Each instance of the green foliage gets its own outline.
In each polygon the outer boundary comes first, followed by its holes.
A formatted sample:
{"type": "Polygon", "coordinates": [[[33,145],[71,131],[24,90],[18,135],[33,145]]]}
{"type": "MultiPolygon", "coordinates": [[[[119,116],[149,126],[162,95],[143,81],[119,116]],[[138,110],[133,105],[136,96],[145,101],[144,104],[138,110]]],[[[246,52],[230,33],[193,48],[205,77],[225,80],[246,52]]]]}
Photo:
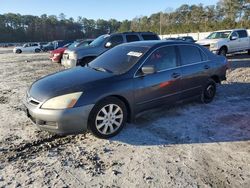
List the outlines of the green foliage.
{"type": "Polygon", "coordinates": [[[222,29],[243,28],[250,28],[250,7],[245,5],[250,4],[250,0],[220,0],[216,5],[204,6],[202,4],[196,5],[182,5],[174,11],[170,12],[161,12],[155,13],[148,17],[146,16],[137,17],[132,20],[125,20],[121,22],[114,19],[106,20],[100,19],[96,20],[84,18],[79,16],[75,22],[73,18],[67,19],[66,15],[62,13],[59,16],[42,14],[40,17],[36,16],[15,14],[11,13],[0,15],[0,42],[13,42],[36,41],[49,41],[63,39],[94,38],[102,34],[115,32],[138,31],[151,31],[160,34],[166,34],[213,31],[222,29]]]}

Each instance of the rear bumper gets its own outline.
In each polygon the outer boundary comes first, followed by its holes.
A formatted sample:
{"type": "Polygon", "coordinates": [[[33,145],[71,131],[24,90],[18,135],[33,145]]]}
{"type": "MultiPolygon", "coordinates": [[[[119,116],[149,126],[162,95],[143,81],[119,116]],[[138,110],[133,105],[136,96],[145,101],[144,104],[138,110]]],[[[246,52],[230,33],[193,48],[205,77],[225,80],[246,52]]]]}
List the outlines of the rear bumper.
{"type": "Polygon", "coordinates": [[[50,110],[42,109],[40,108],[24,102],[25,107],[26,105],[27,111],[27,115],[32,121],[32,122],[42,130],[58,134],[72,134],[81,133],[87,130],[88,117],[94,105],[95,104],[92,104],[76,108],[74,108],[63,110],[50,110]]]}

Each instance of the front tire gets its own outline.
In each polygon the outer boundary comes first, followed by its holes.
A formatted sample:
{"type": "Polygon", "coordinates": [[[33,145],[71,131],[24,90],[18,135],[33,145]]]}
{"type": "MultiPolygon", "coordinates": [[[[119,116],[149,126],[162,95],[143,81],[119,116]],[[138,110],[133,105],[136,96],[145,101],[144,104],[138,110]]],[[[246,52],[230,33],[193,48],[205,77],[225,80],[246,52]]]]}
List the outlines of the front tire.
{"type": "Polygon", "coordinates": [[[219,50],[218,55],[220,55],[226,57],[227,52],[227,48],[225,47],[223,47],[219,50]]]}
{"type": "Polygon", "coordinates": [[[99,138],[103,138],[105,139],[110,138],[116,135],[121,131],[125,124],[127,120],[127,110],[125,104],[120,100],[114,97],[109,97],[96,104],[90,114],[88,124],[88,130],[95,136],[99,138]]]}
{"type": "Polygon", "coordinates": [[[23,51],[19,49],[17,50],[16,51],[17,54],[21,54],[22,52],[23,51]]]}
{"type": "Polygon", "coordinates": [[[215,80],[209,79],[207,83],[203,89],[202,91],[201,98],[201,102],[207,104],[213,101],[214,98],[216,94],[216,82],[214,81],[215,80]]]}
{"type": "Polygon", "coordinates": [[[38,53],[42,50],[39,49],[35,49],[35,53],[38,53]]]}

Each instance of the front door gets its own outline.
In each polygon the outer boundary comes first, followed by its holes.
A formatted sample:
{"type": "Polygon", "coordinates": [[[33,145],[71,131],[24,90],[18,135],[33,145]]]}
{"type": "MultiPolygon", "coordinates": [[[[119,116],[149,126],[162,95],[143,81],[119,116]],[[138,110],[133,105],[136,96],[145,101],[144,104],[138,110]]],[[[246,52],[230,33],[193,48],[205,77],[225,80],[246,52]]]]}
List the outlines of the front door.
{"type": "Polygon", "coordinates": [[[178,63],[176,52],[176,46],[165,46],[167,47],[162,47],[156,50],[150,55],[146,61],[142,66],[154,66],[156,70],[155,74],[143,75],[141,68],[139,69],[135,76],[134,82],[135,94],[135,104],[136,112],[139,112],[149,108],[156,107],[163,104],[169,104],[173,103],[179,99],[180,91],[180,83],[181,73],[179,68],[178,63]]]}

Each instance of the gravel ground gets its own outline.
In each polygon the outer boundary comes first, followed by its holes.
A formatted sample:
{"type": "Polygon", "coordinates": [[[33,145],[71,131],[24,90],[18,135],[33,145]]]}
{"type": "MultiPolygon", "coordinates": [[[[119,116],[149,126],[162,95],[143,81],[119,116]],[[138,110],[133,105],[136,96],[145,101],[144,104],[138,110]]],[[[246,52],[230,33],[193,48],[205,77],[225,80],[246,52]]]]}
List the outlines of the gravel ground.
{"type": "Polygon", "coordinates": [[[88,133],[79,135],[62,137],[49,134],[38,130],[26,117],[22,103],[26,91],[32,82],[39,78],[51,73],[62,70],[62,66],[49,62],[47,53],[33,54],[12,54],[11,50],[0,48],[0,55],[0,169],[0,187],[144,187],[246,187],[250,187],[250,56],[243,54],[229,57],[232,68],[228,73],[228,80],[218,87],[218,93],[214,101],[207,105],[196,103],[183,104],[170,109],[164,108],[152,110],[141,115],[134,124],[128,124],[119,135],[109,140],[97,139],[88,133]]]}

